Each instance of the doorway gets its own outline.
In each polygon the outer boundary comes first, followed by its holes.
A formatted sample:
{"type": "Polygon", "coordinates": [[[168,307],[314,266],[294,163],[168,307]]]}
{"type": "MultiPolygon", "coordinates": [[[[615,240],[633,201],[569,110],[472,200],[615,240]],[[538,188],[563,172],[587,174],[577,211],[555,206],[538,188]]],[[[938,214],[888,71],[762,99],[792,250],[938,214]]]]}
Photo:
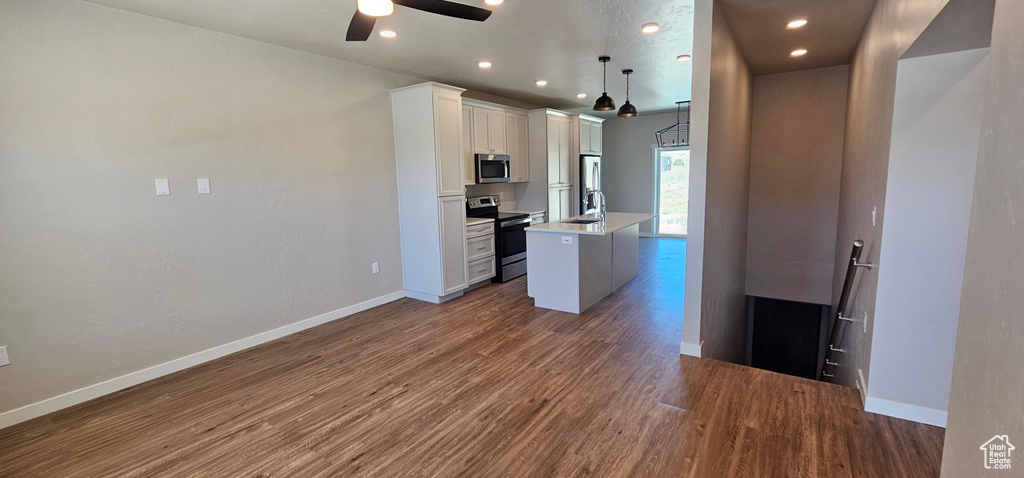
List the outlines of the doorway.
{"type": "Polygon", "coordinates": [[[654,237],[687,238],[687,215],[689,199],[690,165],[690,151],[688,147],[680,147],[654,147],[655,175],[655,211],[658,216],[654,223],[654,237]]]}

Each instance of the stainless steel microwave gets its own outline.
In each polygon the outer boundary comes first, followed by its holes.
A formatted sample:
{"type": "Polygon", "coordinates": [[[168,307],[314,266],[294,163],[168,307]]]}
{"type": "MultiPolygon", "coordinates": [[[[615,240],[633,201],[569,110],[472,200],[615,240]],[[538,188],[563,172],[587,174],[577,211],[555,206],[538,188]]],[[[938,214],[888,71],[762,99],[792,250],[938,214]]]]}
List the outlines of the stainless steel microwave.
{"type": "Polygon", "coordinates": [[[476,184],[501,183],[505,183],[510,182],[511,165],[509,155],[493,154],[475,154],[476,184]]]}

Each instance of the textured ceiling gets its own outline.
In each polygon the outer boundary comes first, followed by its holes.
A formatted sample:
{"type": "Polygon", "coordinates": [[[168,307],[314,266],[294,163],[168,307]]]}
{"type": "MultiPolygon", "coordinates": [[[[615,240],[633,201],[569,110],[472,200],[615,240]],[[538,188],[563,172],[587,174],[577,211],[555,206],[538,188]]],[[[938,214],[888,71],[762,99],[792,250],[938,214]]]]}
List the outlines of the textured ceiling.
{"type": "Polygon", "coordinates": [[[630,100],[642,113],[674,109],[674,102],[690,99],[691,64],[676,62],[677,55],[692,53],[693,0],[508,0],[495,7],[486,6],[483,0],[465,0],[461,3],[494,9],[494,14],[483,23],[448,18],[397,6],[393,15],[378,19],[376,32],[364,43],[344,42],[345,31],[356,7],[356,0],[90,0],[95,3],[199,27],[445,83],[542,106],[585,111],[601,93],[601,65],[596,58],[602,54],[610,55],[608,89],[618,106],[625,98],[625,79],[620,70],[627,67],[636,70],[630,80],[630,100]],[[639,32],[642,23],[659,22],[662,31],[649,36],[639,32]],[[381,27],[399,32],[396,39],[383,39],[376,33],[381,27]],[[476,68],[480,60],[490,60],[494,66],[487,71],[476,68]],[[534,85],[539,78],[550,82],[544,89],[534,85]],[[576,99],[578,91],[590,95],[584,100],[576,99]]]}
{"type": "Polygon", "coordinates": [[[755,75],[770,74],[848,64],[874,8],[876,0],[718,0],[748,62],[755,75]],[[795,18],[805,18],[810,22],[800,29],[786,30],[786,23],[795,18]],[[798,48],[808,49],[808,55],[790,59],[789,53],[798,48]]]}

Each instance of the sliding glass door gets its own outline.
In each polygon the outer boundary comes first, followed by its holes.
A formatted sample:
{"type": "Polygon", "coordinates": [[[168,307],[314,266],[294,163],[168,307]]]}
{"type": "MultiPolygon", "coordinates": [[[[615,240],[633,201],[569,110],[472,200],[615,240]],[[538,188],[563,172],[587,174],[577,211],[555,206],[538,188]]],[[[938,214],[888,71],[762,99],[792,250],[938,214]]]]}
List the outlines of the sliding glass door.
{"type": "Polygon", "coordinates": [[[666,237],[685,238],[687,233],[687,213],[689,193],[690,152],[688,147],[672,147],[662,148],[654,148],[655,172],[655,197],[656,210],[659,215],[655,223],[655,236],[660,237],[666,237]]]}

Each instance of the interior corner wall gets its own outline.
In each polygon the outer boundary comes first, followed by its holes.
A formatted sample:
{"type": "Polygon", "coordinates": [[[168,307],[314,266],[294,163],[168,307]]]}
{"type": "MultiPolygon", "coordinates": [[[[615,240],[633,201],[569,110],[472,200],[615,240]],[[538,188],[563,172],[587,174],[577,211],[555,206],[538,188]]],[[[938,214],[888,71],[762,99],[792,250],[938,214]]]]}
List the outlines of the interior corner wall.
{"type": "Polygon", "coordinates": [[[706,153],[706,177],[702,288],[700,332],[703,356],[740,364],[745,360],[746,340],[745,291],[751,137],[753,76],[718,3],[714,3],[712,17],[706,153]]]}
{"type": "Polygon", "coordinates": [[[0,369],[0,413],[325,314],[402,291],[395,156],[389,89],[416,83],[415,78],[79,1],[41,0],[0,2],[0,271],[0,342],[8,347],[11,364],[0,369]],[[156,197],[154,183],[157,178],[169,178],[171,196],[156,197]],[[212,195],[197,195],[197,178],[210,178],[212,195]],[[380,262],[380,274],[371,275],[370,261],[380,262]]]}
{"type": "Polygon", "coordinates": [[[789,73],[759,76],[754,79],[750,167],[750,185],[746,283],[746,295],[822,304],[831,304],[840,178],[846,113],[848,66],[837,66],[789,73]]]}
{"type": "Polygon", "coordinates": [[[692,80],[690,112],[690,183],[687,215],[688,219],[688,230],[685,257],[683,336],[680,348],[681,354],[699,357],[703,355],[701,349],[702,325],[706,192],[711,79],[714,0],[694,0],[694,26],[692,60],[692,80]]]}
{"type": "MultiPolygon", "coordinates": [[[[604,150],[602,154],[602,162],[604,173],[602,186],[607,194],[609,210],[619,212],[654,213],[654,159],[655,132],[676,122],[676,112],[647,115],[642,115],[632,118],[614,118],[606,120],[603,125],[604,150]]],[[[640,234],[653,234],[653,220],[640,223],[640,234]]]]}
{"type": "MultiPolygon", "coordinates": [[[[853,241],[860,238],[866,242],[862,260],[872,262],[878,259],[885,211],[884,207],[896,77],[897,61],[941,10],[948,0],[878,0],[851,62],[844,143],[832,293],[832,306],[837,306],[853,241]]],[[[877,269],[859,271],[848,315],[862,320],[867,315],[866,333],[863,322],[850,327],[842,347],[845,351],[834,382],[848,386],[857,386],[861,377],[869,381],[869,366],[877,284],[877,269]]]]}
{"type": "Polygon", "coordinates": [[[1024,347],[1023,293],[1024,275],[1024,193],[1024,163],[1021,159],[1024,143],[1020,128],[1024,121],[1024,62],[1024,3],[1017,0],[996,0],[989,61],[988,85],[984,107],[969,232],[946,435],[942,461],[942,478],[986,476],[1021,476],[1021,445],[1024,440],[1024,347]],[[1012,454],[1012,470],[986,470],[983,466],[983,452],[978,449],[996,434],[1008,436],[1019,450],[1012,454]]]}

